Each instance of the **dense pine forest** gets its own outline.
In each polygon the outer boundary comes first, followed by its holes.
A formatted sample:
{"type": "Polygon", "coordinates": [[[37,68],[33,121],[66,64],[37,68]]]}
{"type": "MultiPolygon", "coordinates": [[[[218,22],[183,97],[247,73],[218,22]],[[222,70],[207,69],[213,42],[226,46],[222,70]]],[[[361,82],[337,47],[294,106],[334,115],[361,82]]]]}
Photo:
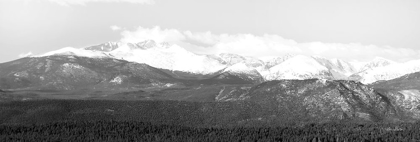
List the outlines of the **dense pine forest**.
{"type": "Polygon", "coordinates": [[[344,141],[348,142],[373,141],[420,141],[420,123],[412,124],[350,124],[338,124],[334,123],[322,124],[310,124],[298,127],[245,127],[223,128],[205,128],[189,127],[177,125],[166,125],[132,121],[110,121],[80,121],[58,122],[45,124],[27,125],[4,125],[0,126],[0,141],[180,141],[184,142],[189,141],[306,141],[310,142],[327,141],[344,141]]]}
{"type": "Polygon", "coordinates": [[[373,141],[420,141],[420,122],[414,123],[404,123],[349,121],[348,119],[320,123],[313,121],[308,121],[304,124],[297,116],[294,123],[289,124],[290,120],[280,119],[283,117],[272,117],[275,113],[277,116],[280,112],[265,109],[248,102],[217,103],[207,102],[161,101],[117,101],[95,100],[38,100],[40,101],[7,102],[0,103],[0,141],[183,141],[303,141],[314,142],[323,141],[344,141],[348,142],[373,141]]]}

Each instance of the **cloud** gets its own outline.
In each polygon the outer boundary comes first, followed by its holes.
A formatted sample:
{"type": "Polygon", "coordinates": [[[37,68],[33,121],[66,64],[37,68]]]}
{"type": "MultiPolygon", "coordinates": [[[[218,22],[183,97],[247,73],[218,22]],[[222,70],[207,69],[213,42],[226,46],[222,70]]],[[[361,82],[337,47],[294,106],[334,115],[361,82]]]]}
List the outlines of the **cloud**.
{"type": "Polygon", "coordinates": [[[220,40],[219,36],[215,35],[208,31],[209,32],[198,33],[194,33],[190,31],[184,31],[183,34],[188,38],[192,40],[201,42],[202,43],[212,45],[210,44],[215,44],[220,40]]]}
{"type": "Polygon", "coordinates": [[[48,1],[56,3],[63,6],[76,5],[86,5],[86,3],[97,2],[123,2],[137,4],[154,4],[154,0],[48,0],[48,1]]]}
{"type": "Polygon", "coordinates": [[[17,56],[20,58],[28,57],[34,54],[31,52],[27,52],[29,53],[22,53],[17,56]]]}
{"type": "Polygon", "coordinates": [[[121,30],[121,27],[114,25],[109,27],[112,29],[110,30],[116,31],[121,30]]]}
{"type": "Polygon", "coordinates": [[[149,28],[138,27],[135,31],[131,31],[125,30],[120,34],[124,37],[120,40],[123,42],[137,42],[152,39],[150,40],[154,40],[157,42],[175,42],[184,40],[185,38],[184,34],[183,34],[177,30],[173,29],[161,29],[158,25],[154,27],[149,29],[149,28]]]}
{"type": "Polygon", "coordinates": [[[284,38],[278,35],[270,34],[259,35],[247,34],[214,34],[210,31],[206,32],[202,32],[180,31],[176,29],[163,29],[157,26],[150,28],[139,27],[133,31],[123,30],[121,34],[123,36],[121,41],[126,42],[138,42],[150,39],[155,40],[158,42],[169,42],[178,44],[190,51],[197,53],[204,54],[231,53],[249,56],[259,57],[270,56],[280,56],[288,54],[298,54],[311,56],[315,55],[330,58],[335,58],[344,59],[350,61],[367,61],[379,56],[393,60],[402,61],[417,59],[420,57],[420,50],[405,48],[399,48],[386,46],[366,45],[358,43],[331,43],[315,42],[299,43],[293,40],[284,38]]]}

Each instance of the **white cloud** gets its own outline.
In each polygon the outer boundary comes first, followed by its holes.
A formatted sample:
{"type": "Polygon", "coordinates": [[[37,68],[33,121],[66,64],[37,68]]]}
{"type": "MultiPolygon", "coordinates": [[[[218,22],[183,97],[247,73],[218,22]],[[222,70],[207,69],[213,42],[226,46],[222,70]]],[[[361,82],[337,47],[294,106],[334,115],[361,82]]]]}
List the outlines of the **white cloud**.
{"type": "Polygon", "coordinates": [[[198,41],[205,44],[209,44],[210,45],[215,44],[219,41],[219,37],[215,35],[208,31],[209,32],[199,33],[193,33],[190,31],[186,31],[182,33],[188,38],[192,40],[198,41]]]}
{"type": "Polygon", "coordinates": [[[48,0],[51,2],[57,3],[57,4],[65,6],[74,5],[86,5],[86,3],[97,2],[124,2],[136,4],[154,4],[154,0],[48,0]]]}
{"type": "Polygon", "coordinates": [[[268,34],[259,36],[250,34],[214,34],[210,32],[201,32],[181,31],[174,29],[162,29],[158,26],[151,28],[138,27],[136,30],[132,31],[125,30],[121,33],[124,38],[120,39],[124,42],[137,42],[149,39],[155,40],[158,42],[170,42],[179,44],[190,51],[203,54],[226,53],[232,53],[250,56],[260,57],[269,56],[279,56],[287,54],[299,54],[312,56],[313,55],[321,56],[329,58],[335,58],[344,59],[350,61],[356,61],[354,60],[365,61],[370,60],[377,56],[399,61],[404,61],[414,59],[418,59],[420,56],[420,50],[405,48],[399,48],[386,46],[364,45],[357,43],[350,43],[346,44],[340,43],[329,43],[317,42],[299,43],[293,40],[284,38],[278,35],[268,34]]]}
{"type": "Polygon", "coordinates": [[[135,31],[131,31],[125,30],[121,33],[123,37],[120,41],[127,42],[137,42],[151,39],[154,40],[158,42],[175,42],[184,40],[185,38],[184,34],[183,34],[177,30],[173,29],[161,29],[160,27],[156,26],[152,28],[144,28],[139,26],[135,31]]]}
{"type": "Polygon", "coordinates": [[[28,57],[34,54],[31,52],[27,52],[29,53],[22,53],[17,56],[20,58],[28,57]]]}
{"type": "Polygon", "coordinates": [[[121,27],[114,25],[110,27],[113,31],[116,31],[121,30],[121,27]]]}

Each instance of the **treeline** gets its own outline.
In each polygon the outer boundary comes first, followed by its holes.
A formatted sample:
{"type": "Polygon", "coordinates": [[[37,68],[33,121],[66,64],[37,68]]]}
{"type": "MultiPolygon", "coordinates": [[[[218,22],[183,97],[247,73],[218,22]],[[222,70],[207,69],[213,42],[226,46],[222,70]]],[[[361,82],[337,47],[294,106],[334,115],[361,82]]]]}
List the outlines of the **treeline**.
{"type": "Polygon", "coordinates": [[[189,141],[304,141],[310,142],[341,141],[351,142],[370,141],[420,141],[420,123],[386,124],[357,124],[351,123],[345,124],[339,123],[313,124],[297,127],[238,127],[224,128],[208,127],[210,128],[189,127],[178,125],[168,125],[134,121],[118,121],[108,120],[106,121],[76,121],[58,122],[45,124],[23,125],[0,125],[0,141],[172,141],[180,141],[184,142],[189,141]]]}

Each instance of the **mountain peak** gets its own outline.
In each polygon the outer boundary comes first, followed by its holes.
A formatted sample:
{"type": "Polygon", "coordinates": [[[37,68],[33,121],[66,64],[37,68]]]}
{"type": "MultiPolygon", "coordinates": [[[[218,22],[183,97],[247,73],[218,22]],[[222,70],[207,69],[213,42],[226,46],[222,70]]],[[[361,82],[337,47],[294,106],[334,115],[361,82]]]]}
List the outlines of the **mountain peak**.
{"type": "Polygon", "coordinates": [[[153,40],[147,40],[140,42],[136,43],[137,46],[143,49],[149,49],[157,46],[157,43],[153,40]]]}
{"type": "Polygon", "coordinates": [[[268,69],[279,64],[280,64],[285,61],[295,56],[296,55],[288,54],[287,54],[283,56],[271,56],[258,58],[264,62],[266,68],[268,69]]]}
{"type": "MultiPolygon", "coordinates": [[[[228,74],[236,76],[244,80],[250,81],[255,83],[259,83],[264,81],[264,80],[260,73],[254,68],[248,65],[244,62],[240,62],[242,63],[237,63],[233,65],[228,67],[223,70],[223,74],[229,73],[228,74]]],[[[222,76],[218,76],[218,78],[223,78],[226,76],[220,75],[222,76]]]]}
{"type": "Polygon", "coordinates": [[[132,43],[114,42],[107,42],[100,44],[87,47],[83,48],[86,50],[97,51],[106,52],[110,52],[123,46],[126,45],[131,49],[140,49],[145,50],[157,47],[160,47],[167,48],[171,46],[168,42],[157,43],[156,41],[152,40],[146,40],[136,43],[132,43]]]}
{"type": "Polygon", "coordinates": [[[83,48],[86,50],[99,51],[105,52],[109,52],[114,50],[120,47],[121,43],[119,42],[108,42],[100,44],[87,47],[83,48]]]}
{"type": "Polygon", "coordinates": [[[270,74],[266,76],[266,80],[288,79],[301,79],[320,78],[324,78],[328,79],[332,78],[332,76],[329,71],[328,68],[319,63],[318,61],[311,57],[306,56],[302,55],[297,55],[269,69],[270,74]]]}
{"type": "Polygon", "coordinates": [[[217,55],[221,58],[223,59],[221,60],[223,60],[230,65],[231,65],[242,62],[246,60],[245,57],[235,54],[229,53],[221,53],[217,55]]]}
{"type": "Polygon", "coordinates": [[[140,49],[145,50],[154,48],[158,47],[163,48],[168,48],[172,45],[167,42],[163,42],[159,43],[153,40],[146,40],[136,43],[125,43],[132,49],[140,49]]]}
{"type": "Polygon", "coordinates": [[[237,63],[225,69],[224,71],[229,72],[236,72],[247,73],[251,71],[255,71],[256,70],[251,67],[249,67],[244,63],[237,63]]]}
{"type": "Polygon", "coordinates": [[[371,61],[369,62],[361,68],[361,71],[363,71],[375,68],[380,67],[388,66],[389,65],[397,63],[396,62],[392,61],[391,60],[380,57],[376,57],[371,61]]]}

